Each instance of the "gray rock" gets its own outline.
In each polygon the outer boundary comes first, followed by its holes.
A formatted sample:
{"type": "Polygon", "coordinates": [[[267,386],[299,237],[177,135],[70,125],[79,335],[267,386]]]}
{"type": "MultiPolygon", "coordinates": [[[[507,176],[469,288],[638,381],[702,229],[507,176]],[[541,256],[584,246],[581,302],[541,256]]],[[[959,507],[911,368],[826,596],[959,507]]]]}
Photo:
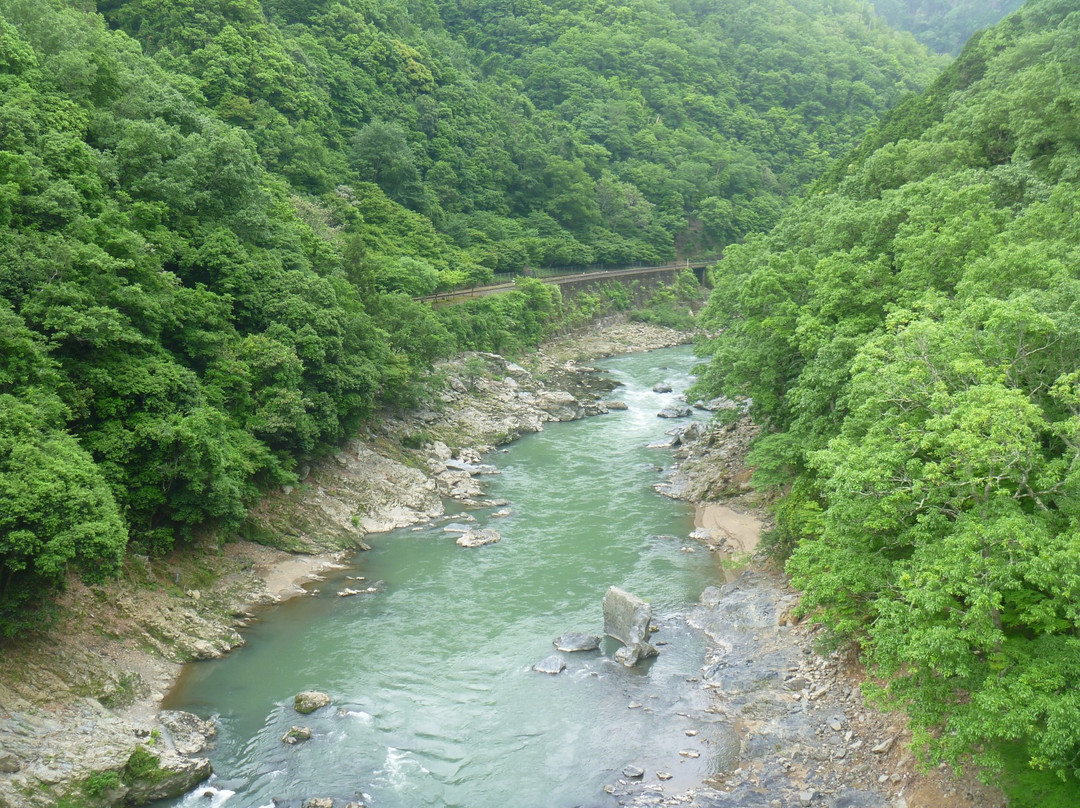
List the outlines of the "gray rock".
{"type": "Polygon", "coordinates": [[[735,402],[722,396],[706,402],[700,399],[694,402],[693,406],[698,409],[713,412],[720,410],[737,409],[739,405],[735,402]]]}
{"type": "Polygon", "coordinates": [[[497,543],[501,540],[501,535],[496,531],[489,528],[483,529],[472,529],[463,534],[456,540],[456,544],[461,547],[472,548],[497,543]]]}
{"type": "Polygon", "coordinates": [[[302,804],[302,808],[334,808],[334,802],[332,798],[312,798],[307,800],[302,804]]]}
{"type": "Polygon", "coordinates": [[[547,657],[534,665],[532,669],[537,672],[555,675],[565,669],[566,665],[564,660],[559,655],[555,654],[547,657]]]}
{"type": "Polygon", "coordinates": [[[628,406],[625,402],[617,400],[609,400],[604,402],[604,404],[608,410],[615,411],[620,411],[627,410],[628,406]]]}
{"type": "Polygon", "coordinates": [[[176,751],[183,755],[194,755],[205,749],[211,739],[217,736],[217,729],[212,721],[205,721],[190,713],[181,711],[165,710],[158,715],[158,720],[167,732],[176,751]]]}
{"type": "Polygon", "coordinates": [[[584,409],[579,401],[572,395],[564,391],[545,391],[539,394],[538,406],[556,421],[567,421],[579,419],[584,417],[584,409]]]}
{"type": "Polygon", "coordinates": [[[449,459],[444,462],[446,469],[465,472],[471,475],[486,474],[499,474],[498,470],[495,466],[487,464],[477,464],[471,463],[458,459],[449,459]]]}
{"type": "Polygon", "coordinates": [[[683,405],[675,405],[666,407],[657,414],[657,417],[671,419],[689,417],[692,415],[692,409],[683,405]]]}
{"type": "Polygon", "coordinates": [[[331,703],[331,699],[329,695],[325,693],[317,691],[305,691],[297,694],[294,698],[294,709],[301,714],[309,714],[331,703]]]}
{"type": "Polygon", "coordinates": [[[654,385],[652,389],[654,393],[671,393],[673,389],[671,385],[665,382],[661,382],[654,385]]]}
{"type": "Polygon", "coordinates": [[[798,798],[801,805],[810,805],[816,795],[816,791],[813,789],[809,789],[798,792],[798,798]]]}
{"type": "Polygon", "coordinates": [[[889,752],[895,740],[895,736],[892,736],[878,743],[878,744],[871,748],[871,753],[876,754],[885,754],[889,752]]]}
{"type": "Polygon", "coordinates": [[[645,772],[643,768],[633,765],[628,765],[622,770],[622,774],[626,777],[632,779],[642,778],[645,772]]]}
{"type": "Polygon", "coordinates": [[[126,782],[129,788],[124,798],[125,805],[143,805],[155,801],[179,796],[189,791],[212,774],[212,767],[210,761],[204,758],[190,758],[182,757],[170,752],[161,755],[157,761],[157,767],[144,778],[126,782]]]}
{"type": "Polygon", "coordinates": [[[0,756],[0,773],[10,774],[18,772],[21,767],[19,760],[13,754],[4,754],[0,756]]]}
{"type": "Polygon", "coordinates": [[[281,738],[282,742],[290,745],[294,745],[300,742],[310,740],[312,736],[312,730],[307,727],[292,726],[281,738]]]}
{"type": "Polygon", "coordinates": [[[651,607],[641,599],[616,587],[610,587],[603,600],[604,633],[623,643],[623,647],[615,653],[615,659],[628,668],[634,666],[640,659],[657,655],[658,650],[647,642],[651,617],[651,607]]]}
{"type": "Polygon", "coordinates": [[[559,651],[568,652],[589,651],[598,649],[601,641],[601,636],[575,632],[562,635],[552,642],[559,651]]]}

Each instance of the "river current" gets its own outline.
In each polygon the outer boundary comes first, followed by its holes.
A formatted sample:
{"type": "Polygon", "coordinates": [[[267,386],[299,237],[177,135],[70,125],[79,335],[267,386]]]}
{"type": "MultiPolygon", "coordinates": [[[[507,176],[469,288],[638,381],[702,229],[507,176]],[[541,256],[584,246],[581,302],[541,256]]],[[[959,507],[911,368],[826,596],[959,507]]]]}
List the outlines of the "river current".
{"type": "Polygon", "coordinates": [[[474,512],[478,527],[495,527],[503,536],[500,544],[463,550],[443,528],[448,520],[368,538],[372,550],[358,554],[350,567],[316,584],[317,594],[276,606],[246,632],[247,645],[220,660],[190,664],[165,705],[216,718],[220,734],[210,755],[217,773],[208,786],[158,808],[256,808],[275,805],[296,807],[311,797],[333,797],[337,806],[354,799],[373,808],[541,808],[613,804],[602,788],[620,778],[627,764],[646,769],[646,782],[670,772],[665,792],[692,785],[730,762],[732,751],[724,728],[699,725],[704,691],[686,683],[699,675],[704,644],[682,619],[704,588],[722,579],[715,556],[687,538],[694,526],[691,507],[658,495],[651,488],[671,460],[669,451],[644,448],[679,423],[655,415],[692,381],[693,353],[686,347],[622,356],[599,362],[622,386],[613,392],[629,409],[574,422],[553,424],[485,458],[502,472],[483,478],[488,497],[509,500],[510,515],[495,517],[493,508],[474,512]],[[618,644],[607,638],[599,651],[563,654],[568,668],[558,675],[536,673],[531,666],[555,652],[551,640],[567,631],[602,633],[601,597],[614,584],[652,603],[660,657],[626,670],[612,659],[618,644]],[[308,688],[328,692],[334,703],[307,717],[293,712],[292,696],[308,688]],[[312,728],[313,738],[293,747],[280,740],[293,724],[312,728]],[[338,590],[376,586],[374,594],[336,597],[338,590]],[[661,380],[673,385],[673,395],[651,391],[661,380]]]}

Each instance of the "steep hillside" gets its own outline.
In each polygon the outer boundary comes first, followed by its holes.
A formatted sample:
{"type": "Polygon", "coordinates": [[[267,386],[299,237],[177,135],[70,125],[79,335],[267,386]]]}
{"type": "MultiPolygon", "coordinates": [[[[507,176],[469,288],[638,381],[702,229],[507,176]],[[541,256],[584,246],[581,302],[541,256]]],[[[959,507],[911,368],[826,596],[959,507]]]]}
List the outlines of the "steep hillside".
{"type": "MultiPolygon", "coordinates": [[[[1080,670],[1080,477],[1080,394],[1077,266],[1080,262],[1080,61],[1080,14],[1069,0],[1032,0],[1022,10],[974,40],[925,96],[900,106],[856,153],[783,218],[773,232],[729,249],[717,272],[706,321],[721,334],[706,347],[712,356],[703,386],[753,399],[753,412],[767,430],[754,451],[758,484],[781,493],[775,537],[808,609],[832,626],[838,640],[856,641],[881,681],[880,697],[908,709],[931,761],[1021,762],[1066,778],[1074,796],[1080,751],[1080,698],[1074,685],[1080,670]]],[[[1016,804],[1050,804],[1029,788],[1016,794],[1016,804]]]]}
{"type": "Polygon", "coordinates": [[[725,4],[697,15],[645,0],[616,9],[576,3],[523,6],[520,20],[497,4],[330,2],[66,2],[62,0],[0,0],[0,580],[0,634],[10,634],[39,620],[28,608],[74,564],[93,577],[111,575],[128,552],[159,554],[202,534],[237,530],[262,489],[294,481],[300,464],[340,442],[379,407],[404,407],[421,400],[432,359],[465,349],[512,350],[535,344],[566,311],[553,289],[526,278],[515,293],[437,315],[409,296],[490,278],[494,268],[671,258],[680,236],[688,249],[710,249],[775,218],[785,194],[811,177],[904,91],[924,86],[937,64],[909,39],[859,22],[857,5],[799,0],[725,4]]]}

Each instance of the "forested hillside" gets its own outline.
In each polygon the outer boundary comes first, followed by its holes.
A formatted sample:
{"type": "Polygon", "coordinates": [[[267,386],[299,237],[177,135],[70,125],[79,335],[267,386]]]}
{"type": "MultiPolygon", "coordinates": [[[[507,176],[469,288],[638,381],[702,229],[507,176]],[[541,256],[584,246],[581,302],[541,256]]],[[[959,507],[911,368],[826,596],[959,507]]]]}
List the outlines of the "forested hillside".
{"type": "Polygon", "coordinates": [[[911,31],[918,40],[941,53],[957,53],[974,32],[992,25],[1022,5],[1023,0],[870,0],[876,11],[894,28],[911,31]]]}
{"type": "Polygon", "coordinates": [[[424,395],[423,381],[433,359],[466,349],[512,350],[537,343],[561,304],[552,287],[523,280],[517,292],[435,314],[408,296],[490,278],[493,270],[535,265],[670,259],[682,250],[710,250],[775,219],[787,195],[815,176],[904,92],[924,87],[938,64],[910,39],[877,26],[856,2],[742,0],[695,9],[646,0],[626,5],[416,2],[257,2],[0,0],[0,633],[9,634],[39,619],[25,608],[76,563],[91,578],[113,574],[127,550],[158,555],[204,531],[236,529],[264,487],[292,481],[298,461],[326,452],[380,406],[408,406],[424,395]]]}
{"type": "MultiPolygon", "coordinates": [[[[1073,800],[1080,785],[1080,448],[1080,275],[1080,13],[1072,0],[1031,0],[1023,9],[974,40],[926,94],[903,105],[770,233],[729,249],[716,274],[706,322],[717,331],[705,385],[719,392],[753,397],[753,413],[767,429],[754,451],[757,483],[781,493],[776,536],[805,607],[862,650],[887,702],[908,708],[931,760],[1020,760],[1068,779],[1073,800]]],[[[1015,804],[1048,805],[1033,791],[1017,795],[1015,804]]]]}

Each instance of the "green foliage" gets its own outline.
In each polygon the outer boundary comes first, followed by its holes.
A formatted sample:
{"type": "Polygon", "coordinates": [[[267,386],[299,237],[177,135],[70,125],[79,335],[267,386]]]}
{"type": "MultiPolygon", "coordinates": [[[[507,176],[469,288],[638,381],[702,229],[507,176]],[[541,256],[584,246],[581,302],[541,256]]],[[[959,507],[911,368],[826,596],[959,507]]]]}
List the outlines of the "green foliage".
{"type": "Polygon", "coordinates": [[[138,782],[149,783],[159,782],[169,776],[167,771],[163,770],[160,765],[160,757],[154,754],[140,743],[131,754],[124,768],[122,776],[123,782],[130,785],[138,782]]]}
{"type": "Polygon", "coordinates": [[[517,351],[536,345],[550,330],[632,304],[619,285],[564,302],[553,287],[524,279],[511,294],[437,312],[409,299],[432,291],[489,282],[494,272],[546,266],[662,260],[727,242],[775,219],[787,194],[809,181],[903,93],[926,85],[939,64],[910,41],[865,20],[853,1],[723,2],[707,9],[640,1],[617,11],[581,2],[521,7],[513,15],[494,5],[416,4],[253,2],[5,0],[0,9],[0,633],[12,634],[38,620],[32,610],[73,570],[93,579],[115,573],[126,549],[158,557],[205,530],[237,531],[262,489],[293,481],[296,465],[327,451],[380,407],[409,407],[424,400],[433,361],[465,349],[517,351]]]}
{"type": "Polygon", "coordinates": [[[756,483],[782,493],[774,537],[807,609],[829,625],[837,640],[855,640],[881,681],[876,698],[909,711],[920,750],[930,762],[974,760],[994,772],[1006,763],[1015,774],[1017,747],[1030,765],[1067,781],[1075,795],[1080,771],[1080,701],[1077,697],[1080,567],[1076,466],[1080,465],[1080,396],[1075,362],[1080,346],[1075,314],[1080,298],[1075,270],[1080,254],[1078,118],[1064,88],[1080,80],[1075,54],[1080,18],[1068,2],[1033,0],[1001,25],[975,38],[928,93],[903,105],[769,234],[726,249],[703,320],[715,337],[701,346],[711,356],[700,393],[749,396],[765,432],[752,452],[756,483]]]}
{"type": "Polygon", "coordinates": [[[83,790],[86,795],[92,798],[100,797],[109,791],[117,788],[121,785],[121,781],[119,773],[115,771],[106,771],[92,774],[83,781],[83,790]]]}
{"type": "Polygon", "coordinates": [[[875,10],[895,28],[911,31],[920,41],[941,53],[956,53],[975,31],[994,24],[1021,6],[1024,0],[871,0],[875,10]]]}

